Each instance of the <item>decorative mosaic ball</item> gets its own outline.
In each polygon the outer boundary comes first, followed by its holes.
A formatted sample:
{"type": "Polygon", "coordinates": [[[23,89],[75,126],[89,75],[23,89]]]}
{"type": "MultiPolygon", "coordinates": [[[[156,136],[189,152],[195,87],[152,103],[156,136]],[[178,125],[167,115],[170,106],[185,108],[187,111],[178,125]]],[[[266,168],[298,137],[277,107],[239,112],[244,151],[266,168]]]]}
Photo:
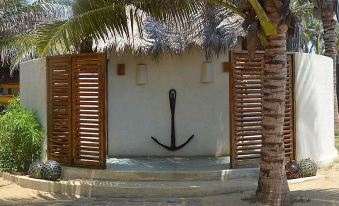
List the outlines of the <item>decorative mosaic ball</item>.
{"type": "Polygon", "coordinates": [[[298,164],[294,161],[288,161],[285,166],[286,173],[287,179],[295,179],[299,177],[300,172],[300,168],[298,164]]]}
{"type": "Polygon", "coordinates": [[[57,181],[61,177],[61,173],[62,169],[59,163],[55,161],[51,160],[48,160],[44,165],[42,168],[42,174],[44,179],[53,181],[57,181]]]}
{"type": "Polygon", "coordinates": [[[305,159],[303,159],[298,162],[298,164],[300,168],[300,177],[308,177],[315,176],[317,173],[318,168],[316,164],[316,163],[309,158],[305,159]]]}
{"type": "Polygon", "coordinates": [[[39,161],[41,160],[37,160],[31,164],[29,170],[29,177],[38,179],[42,179],[43,178],[42,175],[42,167],[44,166],[43,162],[39,161]]]}

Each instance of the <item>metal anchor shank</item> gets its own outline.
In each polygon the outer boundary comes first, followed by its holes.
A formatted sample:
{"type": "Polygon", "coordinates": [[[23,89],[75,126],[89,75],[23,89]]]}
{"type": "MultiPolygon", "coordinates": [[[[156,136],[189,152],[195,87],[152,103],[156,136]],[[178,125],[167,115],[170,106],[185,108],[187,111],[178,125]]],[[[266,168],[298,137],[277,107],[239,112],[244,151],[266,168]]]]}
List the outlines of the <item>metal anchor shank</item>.
{"type": "Polygon", "coordinates": [[[169,97],[171,113],[171,146],[167,146],[159,142],[156,138],[152,137],[151,138],[158,144],[166,149],[171,151],[175,151],[180,149],[182,148],[192,140],[194,136],[194,134],[189,138],[188,139],[186,142],[179,146],[176,146],[175,126],[175,114],[176,96],[176,90],[172,89],[169,92],[169,97]]]}

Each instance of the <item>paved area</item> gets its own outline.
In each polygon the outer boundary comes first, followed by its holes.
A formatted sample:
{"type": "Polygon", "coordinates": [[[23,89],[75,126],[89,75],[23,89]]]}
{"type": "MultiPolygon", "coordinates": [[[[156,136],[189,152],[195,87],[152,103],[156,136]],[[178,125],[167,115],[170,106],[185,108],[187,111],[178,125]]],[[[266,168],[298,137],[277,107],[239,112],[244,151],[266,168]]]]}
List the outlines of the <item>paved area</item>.
{"type": "MultiPolygon", "coordinates": [[[[15,184],[7,182],[0,178],[0,205],[22,205],[33,206],[44,205],[59,206],[63,205],[70,206],[88,206],[92,205],[97,206],[101,205],[114,206],[205,206],[218,206],[257,205],[249,203],[251,200],[255,191],[249,191],[242,193],[235,193],[219,196],[195,198],[171,198],[161,199],[139,198],[133,198],[95,199],[79,198],[42,192],[23,188],[15,184]]],[[[319,172],[323,177],[312,181],[289,185],[293,195],[294,205],[329,206],[339,205],[339,161],[338,161],[330,167],[319,172]]]]}

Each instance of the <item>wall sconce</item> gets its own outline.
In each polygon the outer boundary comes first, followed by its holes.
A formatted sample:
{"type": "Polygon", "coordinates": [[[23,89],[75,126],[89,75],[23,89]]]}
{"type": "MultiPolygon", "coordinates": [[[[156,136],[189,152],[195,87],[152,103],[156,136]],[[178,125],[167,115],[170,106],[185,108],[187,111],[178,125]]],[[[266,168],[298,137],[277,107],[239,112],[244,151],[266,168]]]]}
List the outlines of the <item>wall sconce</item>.
{"type": "Polygon", "coordinates": [[[125,64],[117,64],[117,75],[120,76],[124,76],[125,74],[125,64]]]}
{"type": "Polygon", "coordinates": [[[224,62],[222,63],[223,71],[223,72],[228,73],[226,72],[230,72],[231,68],[231,63],[229,62],[224,62]]]}
{"type": "Polygon", "coordinates": [[[210,62],[204,62],[202,63],[201,72],[201,76],[200,81],[203,83],[209,83],[213,82],[214,76],[214,64],[210,62]]]}
{"type": "Polygon", "coordinates": [[[147,66],[144,64],[138,64],[136,68],[136,84],[139,85],[143,85],[148,83],[148,75],[147,66]]]}

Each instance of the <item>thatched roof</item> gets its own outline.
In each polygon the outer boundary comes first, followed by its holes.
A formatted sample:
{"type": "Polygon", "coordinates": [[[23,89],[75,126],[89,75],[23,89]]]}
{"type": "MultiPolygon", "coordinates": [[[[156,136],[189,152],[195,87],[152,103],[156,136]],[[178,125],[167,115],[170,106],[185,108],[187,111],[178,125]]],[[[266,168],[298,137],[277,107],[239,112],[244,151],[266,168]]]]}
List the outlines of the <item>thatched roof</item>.
{"type": "Polygon", "coordinates": [[[97,42],[96,46],[98,50],[102,50],[107,47],[111,48],[117,52],[122,52],[126,49],[130,49],[136,54],[148,54],[156,56],[164,52],[179,54],[192,46],[198,46],[204,50],[208,59],[211,56],[234,46],[237,40],[237,37],[246,35],[242,27],[243,19],[230,11],[211,6],[207,6],[195,14],[192,14],[189,21],[185,22],[185,24],[178,24],[171,22],[160,22],[148,16],[144,16],[144,20],[142,23],[142,33],[137,31],[137,23],[134,21],[134,30],[130,32],[129,38],[118,36],[113,37],[101,42],[97,42]]]}

